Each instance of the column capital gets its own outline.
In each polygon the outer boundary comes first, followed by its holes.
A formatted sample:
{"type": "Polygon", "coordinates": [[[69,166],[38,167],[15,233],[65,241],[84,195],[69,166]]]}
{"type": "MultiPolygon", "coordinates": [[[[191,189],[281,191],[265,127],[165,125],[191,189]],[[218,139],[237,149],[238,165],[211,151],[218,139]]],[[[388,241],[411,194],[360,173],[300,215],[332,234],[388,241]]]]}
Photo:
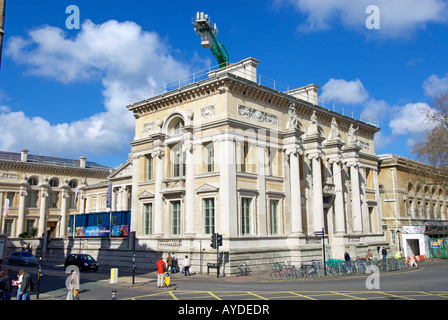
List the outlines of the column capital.
{"type": "Polygon", "coordinates": [[[157,148],[150,152],[152,158],[156,158],[156,157],[160,159],[162,159],[165,155],[165,151],[161,148],[157,148]]]}
{"type": "Polygon", "coordinates": [[[283,149],[285,153],[289,158],[291,154],[296,155],[303,155],[303,148],[302,150],[301,146],[288,146],[283,149]]]}

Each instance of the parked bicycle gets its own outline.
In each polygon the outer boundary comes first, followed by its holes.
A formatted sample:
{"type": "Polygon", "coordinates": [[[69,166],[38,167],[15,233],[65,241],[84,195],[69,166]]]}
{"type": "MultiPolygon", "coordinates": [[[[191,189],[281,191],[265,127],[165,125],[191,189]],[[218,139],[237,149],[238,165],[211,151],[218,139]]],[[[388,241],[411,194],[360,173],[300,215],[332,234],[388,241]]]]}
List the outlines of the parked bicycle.
{"type": "Polygon", "coordinates": [[[240,276],[248,276],[250,273],[250,271],[247,265],[245,264],[240,264],[237,268],[237,274],[235,275],[240,276]]]}

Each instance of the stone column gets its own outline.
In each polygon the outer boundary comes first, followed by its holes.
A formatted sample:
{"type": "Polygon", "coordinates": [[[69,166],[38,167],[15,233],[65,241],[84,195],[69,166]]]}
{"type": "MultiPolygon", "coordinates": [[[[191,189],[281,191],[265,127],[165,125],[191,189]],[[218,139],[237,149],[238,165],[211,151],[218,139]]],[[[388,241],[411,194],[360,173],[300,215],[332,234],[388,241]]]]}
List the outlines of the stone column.
{"type": "Polygon", "coordinates": [[[312,195],[313,193],[313,213],[314,227],[314,231],[321,231],[324,225],[323,208],[323,198],[322,183],[321,166],[321,162],[320,155],[316,155],[309,156],[311,160],[312,164],[313,182],[312,195]]]}
{"type": "Polygon", "coordinates": [[[367,200],[366,191],[367,184],[366,181],[365,171],[363,167],[359,167],[359,172],[361,179],[360,185],[361,201],[361,211],[362,215],[363,231],[365,233],[370,233],[370,224],[368,214],[367,200]]]}
{"type": "Polygon", "coordinates": [[[342,176],[342,170],[341,165],[339,161],[332,161],[333,178],[333,182],[335,186],[335,197],[334,201],[335,217],[336,222],[335,223],[335,233],[344,234],[346,231],[345,226],[344,203],[343,193],[342,176]]]}
{"type": "Polygon", "coordinates": [[[189,134],[187,134],[188,138],[184,140],[184,144],[181,150],[186,153],[186,177],[185,186],[186,190],[185,197],[185,235],[191,236],[195,236],[195,197],[194,180],[195,175],[194,154],[194,146],[189,134]]]}
{"type": "Polygon", "coordinates": [[[234,237],[238,236],[238,216],[237,214],[238,210],[237,195],[236,172],[236,162],[235,155],[236,151],[234,138],[227,133],[221,135],[220,146],[220,194],[220,230],[215,231],[226,235],[226,237],[234,237]]]}
{"type": "Polygon", "coordinates": [[[263,144],[263,146],[256,146],[257,154],[257,170],[258,174],[257,179],[257,185],[259,193],[258,200],[258,211],[257,209],[258,217],[258,224],[259,226],[258,231],[260,236],[264,236],[268,234],[267,223],[267,219],[268,211],[266,207],[267,206],[266,191],[266,177],[265,158],[266,148],[263,144]]]}
{"type": "Polygon", "coordinates": [[[162,187],[163,187],[162,183],[164,172],[164,165],[163,160],[164,162],[165,151],[160,147],[151,152],[152,157],[156,160],[156,164],[155,169],[156,169],[155,182],[154,208],[153,216],[154,218],[153,225],[154,223],[154,235],[161,236],[163,235],[163,225],[162,227],[163,219],[163,202],[162,187]]]}
{"type": "Polygon", "coordinates": [[[39,225],[38,232],[38,236],[42,236],[41,235],[46,233],[46,216],[47,202],[46,200],[48,196],[48,192],[46,188],[42,187],[40,193],[40,200],[41,198],[40,207],[39,225]]]}
{"type": "Polygon", "coordinates": [[[298,147],[293,147],[286,150],[286,155],[289,156],[290,163],[289,167],[290,171],[290,184],[291,206],[291,231],[292,235],[303,235],[302,214],[301,191],[301,182],[299,163],[299,156],[302,152],[298,147]]]}
{"type": "Polygon", "coordinates": [[[17,231],[16,235],[12,235],[13,237],[15,236],[16,237],[20,234],[24,232],[25,211],[26,202],[27,190],[27,183],[25,178],[21,183],[20,190],[20,194],[19,207],[17,223],[16,229],[17,231]]]}
{"type": "Polygon", "coordinates": [[[61,216],[60,225],[58,229],[57,234],[58,237],[65,236],[67,231],[67,200],[69,197],[69,195],[66,189],[62,189],[61,196],[61,216]]]}
{"type": "Polygon", "coordinates": [[[363,229],[362,228],[362,217],[361,206],[360,191],[359,174],[358,165],[356,164],[349,165],[350,169],[351,187],[352,214],[353,224],[353,231],[356,233],[362,233],[363,229]]]}

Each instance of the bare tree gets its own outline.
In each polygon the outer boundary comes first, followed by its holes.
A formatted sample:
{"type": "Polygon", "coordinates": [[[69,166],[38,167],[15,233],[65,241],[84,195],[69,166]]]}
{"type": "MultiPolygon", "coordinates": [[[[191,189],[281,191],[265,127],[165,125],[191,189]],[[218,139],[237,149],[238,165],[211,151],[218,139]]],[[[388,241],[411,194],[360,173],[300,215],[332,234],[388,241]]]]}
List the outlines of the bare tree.
{"type": "Polygon", "coordinates": [[[432,107],[424,116],[425,123],[427,124],[429,129],[424,134],[424,139],[419,143],[415,144],[412,151],[416,156],[417,160],[422,161],[438,168],[448,174],[448,94],[440,93],[439,95],[433,98],[432,107]]]}

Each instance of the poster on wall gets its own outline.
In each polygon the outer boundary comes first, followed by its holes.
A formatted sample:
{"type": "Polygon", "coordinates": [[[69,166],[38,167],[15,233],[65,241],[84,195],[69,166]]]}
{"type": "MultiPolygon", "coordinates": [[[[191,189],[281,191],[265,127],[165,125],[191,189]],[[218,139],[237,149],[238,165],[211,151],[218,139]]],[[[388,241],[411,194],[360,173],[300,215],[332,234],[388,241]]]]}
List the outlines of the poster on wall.
{"type": "Polygon", "coordinates": [[[114,225],[112,229],[112,236],[117,237],[122,237],[129,236],[129,225],[114,225]]]}
{"type": "Polygon", "coordinates": [[[109,236],[109,230],[108,226],[92,226],[90,227],[86,227],[85,230],[85,236],[88,237],[105,237],[109,236]]]}

